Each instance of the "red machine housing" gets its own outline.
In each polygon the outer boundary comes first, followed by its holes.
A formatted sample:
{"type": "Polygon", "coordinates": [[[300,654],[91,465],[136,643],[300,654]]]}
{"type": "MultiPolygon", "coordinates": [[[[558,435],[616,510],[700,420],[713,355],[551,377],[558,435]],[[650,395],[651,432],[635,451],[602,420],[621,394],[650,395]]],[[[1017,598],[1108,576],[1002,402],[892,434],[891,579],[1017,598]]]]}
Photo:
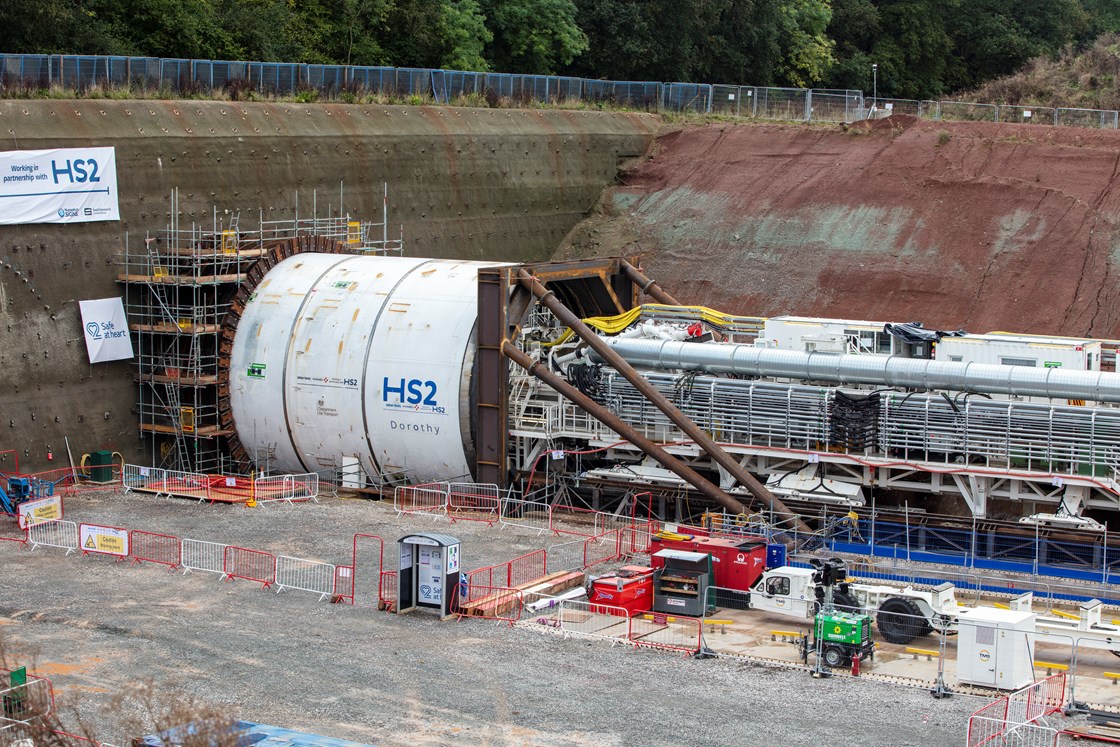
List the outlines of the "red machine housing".
{"type": "Polygon", "coordinates": [[[593,612],[610,614],[617,612],[613,608],[624,608],[630,616],[653,609],[653,568],[642,566],[625,566],[617,571],[594,579],[592,583],[591,603],[593,612]]]}
{"type": "MultiPolygon", "coordinates": [[[[767,545],[763,539],[717,538],[702,536],[691,536],[685,539],[670,539],[654,535],[650,549],[651,556],[663,549],[705,553],[711,555],[715,586],[725,589],[748,591],[766,569],[767,545]]],[[[653,556],[652,561],[655,568],[660,568],[665,562],[653,556]]]]}

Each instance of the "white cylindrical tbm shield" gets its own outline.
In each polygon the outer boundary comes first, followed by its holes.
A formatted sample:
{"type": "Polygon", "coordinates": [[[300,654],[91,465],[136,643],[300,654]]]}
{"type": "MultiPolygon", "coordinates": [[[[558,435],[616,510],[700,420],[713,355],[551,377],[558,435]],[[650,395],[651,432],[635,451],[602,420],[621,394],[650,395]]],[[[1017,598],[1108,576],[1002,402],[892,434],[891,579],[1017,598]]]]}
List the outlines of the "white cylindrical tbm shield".
{"type": "Polygon", "coordinates": [[[271,471],[320,471],[339,467],[349,473],[359,466],[366,475],[402,475],[412,482],[470,478],[473,456],[470,400],[475,341],[478,269],[499,263],[413,258],[303,253],[280,262],[261,280],[245,307],[233,338],[229,375],[231,407],[238,436],[251,459],[271,471]]]}

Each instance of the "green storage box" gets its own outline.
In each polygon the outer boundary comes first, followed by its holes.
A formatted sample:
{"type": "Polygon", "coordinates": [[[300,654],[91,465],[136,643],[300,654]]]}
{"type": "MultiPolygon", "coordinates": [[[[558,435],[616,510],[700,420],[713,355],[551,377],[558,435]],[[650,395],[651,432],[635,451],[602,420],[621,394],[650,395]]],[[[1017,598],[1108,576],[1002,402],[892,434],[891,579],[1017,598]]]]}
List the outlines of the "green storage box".
{"type": "Polygon", "coordinates": [[[112,466],[112,456],[113,452],[106,450],[100,450],[91,453],[89,461],[90,471],[90,477],[93,482],[100,483],[109,483],[113,481],[112,466]]]}

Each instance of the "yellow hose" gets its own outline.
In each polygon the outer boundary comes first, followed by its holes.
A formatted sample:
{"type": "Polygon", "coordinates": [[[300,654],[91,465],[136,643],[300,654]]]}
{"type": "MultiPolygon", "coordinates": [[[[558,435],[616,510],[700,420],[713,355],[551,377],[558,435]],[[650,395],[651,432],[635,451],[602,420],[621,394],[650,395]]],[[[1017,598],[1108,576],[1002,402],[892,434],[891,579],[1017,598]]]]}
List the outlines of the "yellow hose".
{"type": "MultiPolygon", "coordinates": [[[[718,328],[722,328],[734,325],[736,320],[747,319],[702,306],[676,306],[661,304],[643,304],[619,315],[594,317],[583,319],[584,323],[608,335],[616,335],[629,327],[646,313],[661,313],[678,316],[683,320],[692,321],[698,319],[718,328]]],[[[570,339],[574,333],[570,328],[554,341],[542,343],[542,347],[549,348],[562,344],[570,339]]]]}

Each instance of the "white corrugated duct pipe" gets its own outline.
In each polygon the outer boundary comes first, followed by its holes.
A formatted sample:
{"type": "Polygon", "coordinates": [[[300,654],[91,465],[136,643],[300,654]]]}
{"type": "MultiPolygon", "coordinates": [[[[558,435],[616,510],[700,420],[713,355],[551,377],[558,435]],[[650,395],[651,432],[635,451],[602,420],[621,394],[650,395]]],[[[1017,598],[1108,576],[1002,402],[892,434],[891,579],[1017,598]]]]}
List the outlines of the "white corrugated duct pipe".
{"type": "MultiPolygon", "coordinates": [[[[619,355],[633,365],[668,370],[680,369],[842,384],[864,384],[917,389],[983,393],[1120,403],[1120,373],[951,362],[877,355],[853,355],[768,349],[744,344],[722,344],[609,338],[608,342],[619,355]]],[[[602,362],[594,353],[592,359],[602,362]]]]}

